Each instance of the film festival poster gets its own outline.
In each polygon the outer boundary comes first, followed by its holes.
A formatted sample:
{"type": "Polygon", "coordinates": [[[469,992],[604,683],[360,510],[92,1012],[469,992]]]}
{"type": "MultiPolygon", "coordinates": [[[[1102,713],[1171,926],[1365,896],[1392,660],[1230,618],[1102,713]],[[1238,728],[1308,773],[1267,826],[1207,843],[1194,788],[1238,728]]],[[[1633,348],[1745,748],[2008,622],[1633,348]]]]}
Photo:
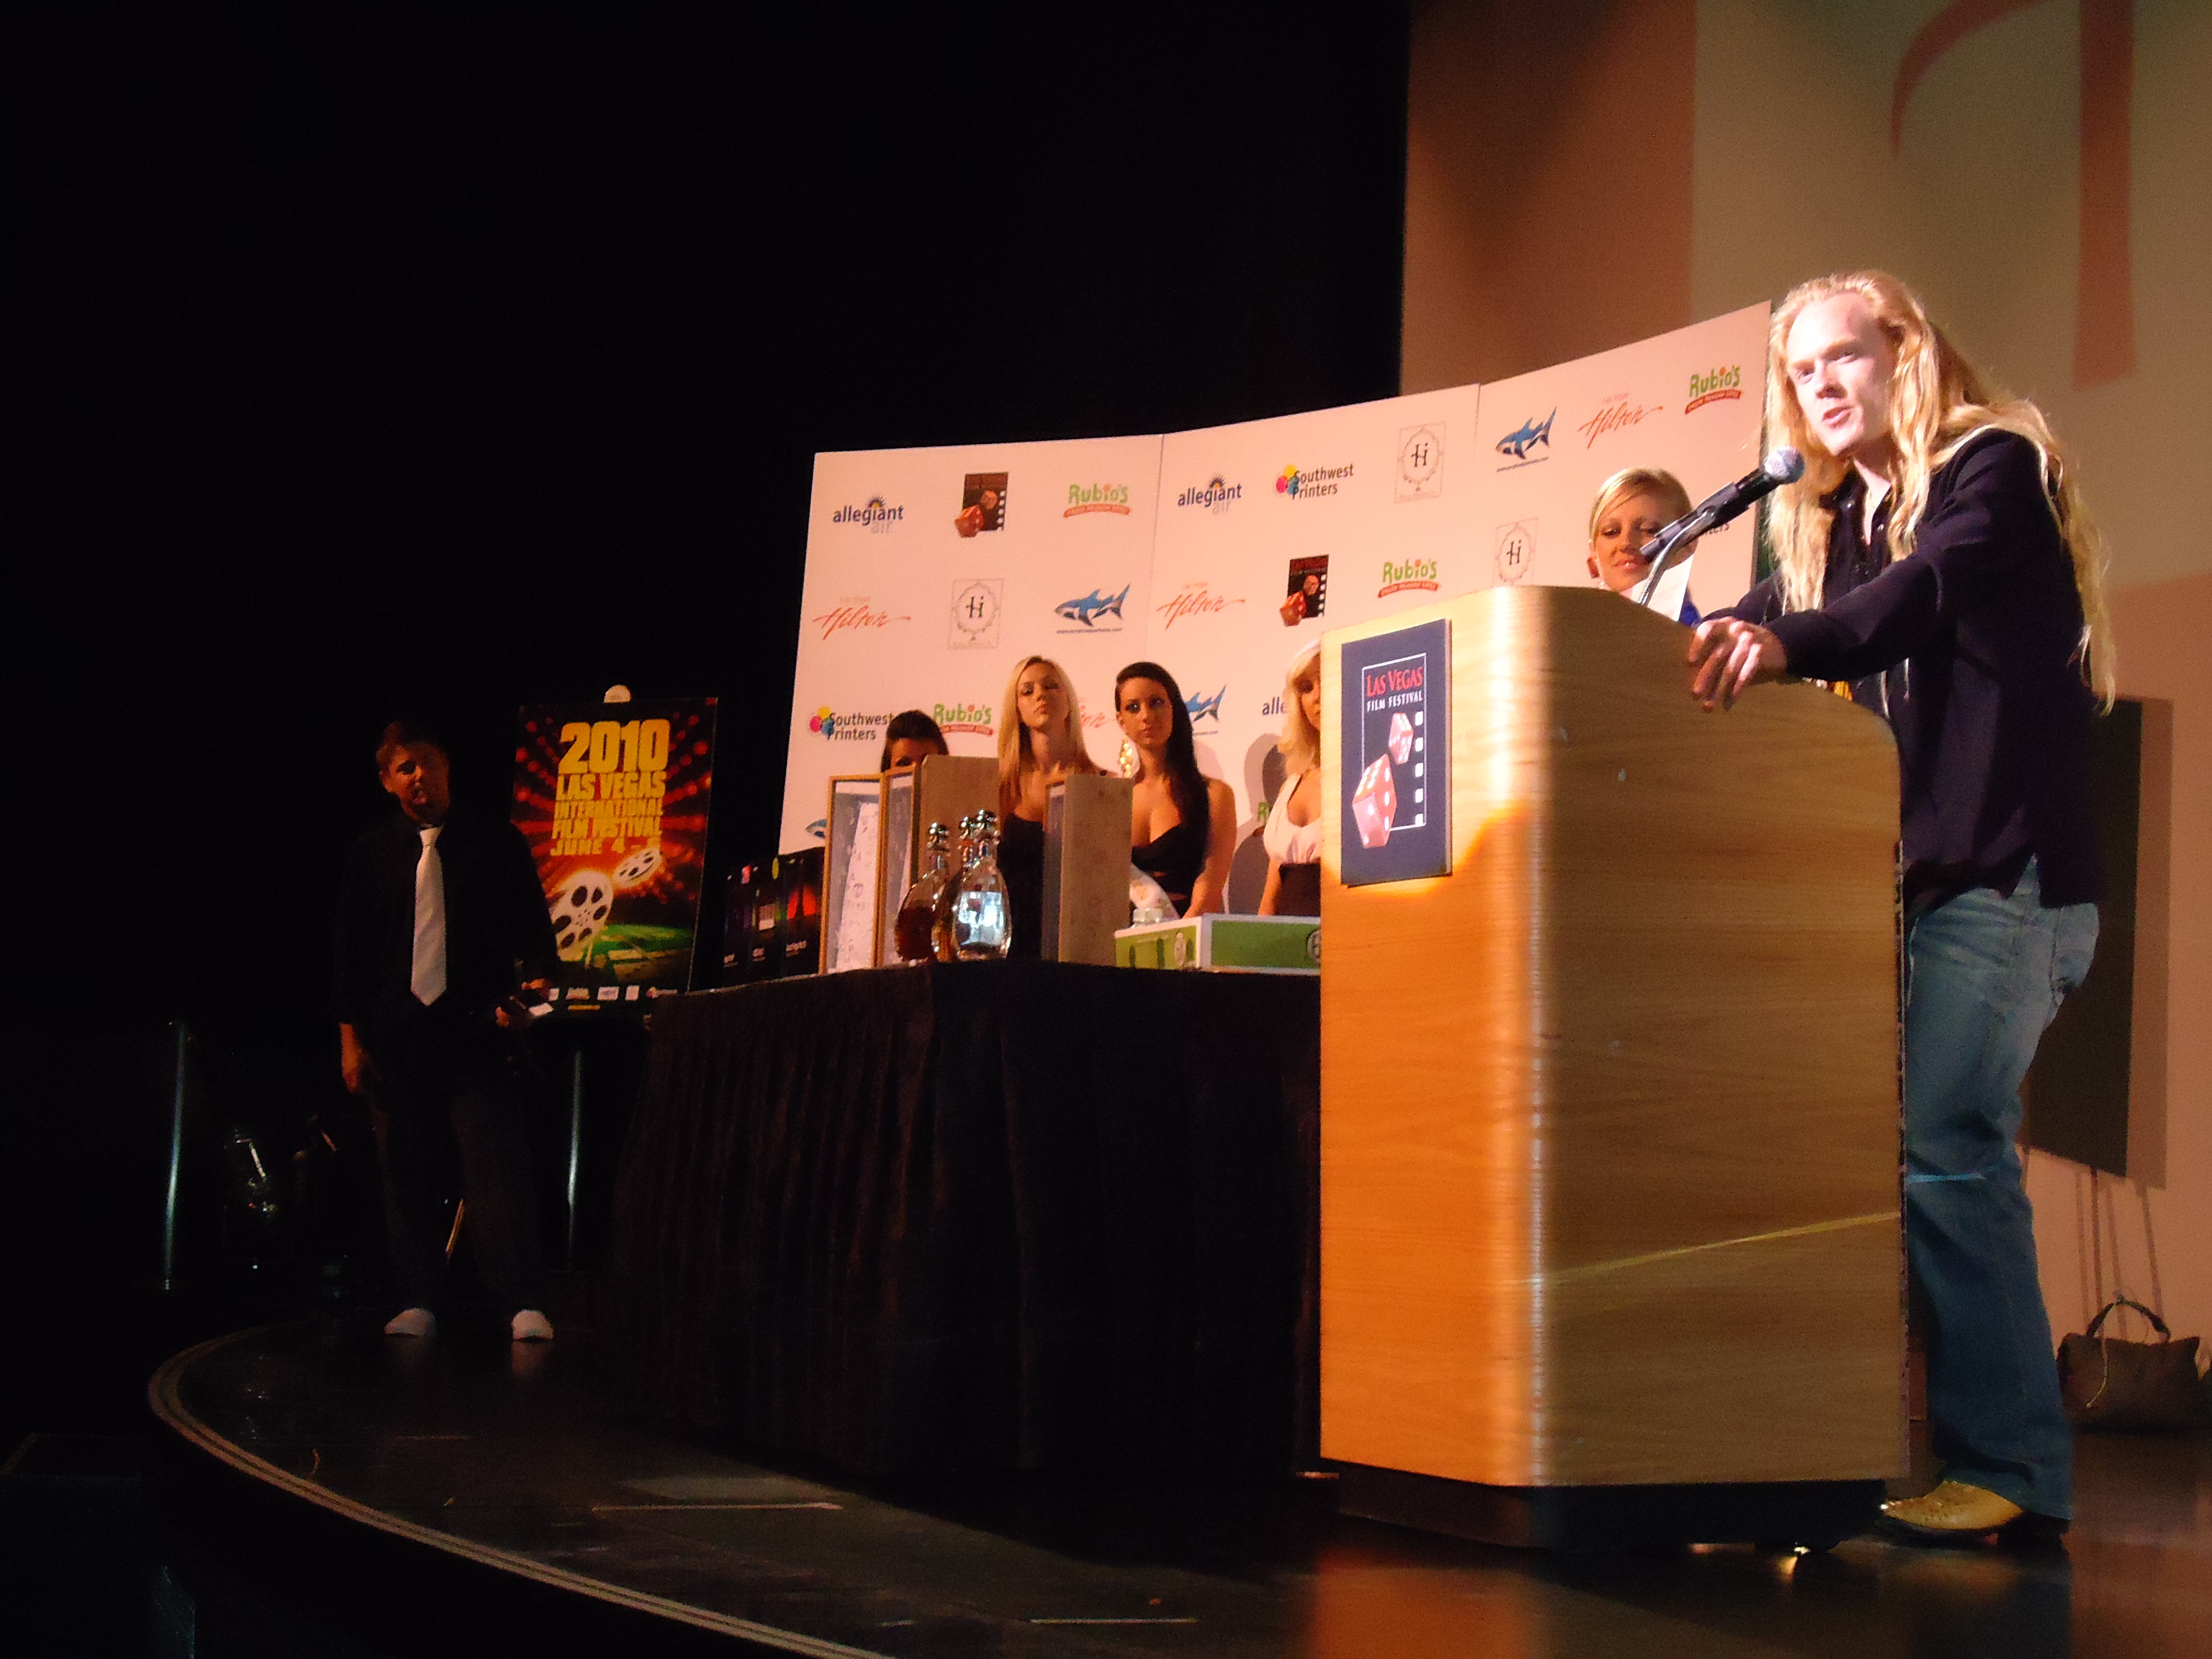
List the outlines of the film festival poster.
{"type": "Polygon", "coordinates": [[[541,705],[521,709],[512,817],[530,846],[547,901],[561,963],[560,1006],[568,1012],[641,1007],[653,998],[680,993],[690,987],[703,891],[716,714],[714,698],[541,705]]]}
{"type": "Polygon", "coordinates": [[[1450,873],[1449,623],[1440,619],[1347,641],[1341,649],[1341,731],[1346,749],[1341,772],[1341,881],[1348,887],[1450,873]]]}

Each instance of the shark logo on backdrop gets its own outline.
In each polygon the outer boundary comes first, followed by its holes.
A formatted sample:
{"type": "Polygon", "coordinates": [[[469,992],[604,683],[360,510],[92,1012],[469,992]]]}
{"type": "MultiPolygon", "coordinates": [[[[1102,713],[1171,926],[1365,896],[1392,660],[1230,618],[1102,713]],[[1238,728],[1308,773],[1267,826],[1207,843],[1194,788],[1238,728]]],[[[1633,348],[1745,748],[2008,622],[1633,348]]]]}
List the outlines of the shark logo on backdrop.
{"type": "Polygon", "coordinates": [[[1401,429],[1394,499],[1400,502],[1438,497],[1443,494],[1443,471],[1446,426],[1440,422],[1401,429]]]}
{"type": "Polygon", "coordinates": [[[1226,684],[1211,696],[1190,696],[1185,697],[1186,708],[1194,726],[1205,720],[1211,720],[1218,728],[1221,708],[1226,696],[1226,684]]]}
{"type": "Polygon", "coordinates": [[[1692,372],[1689,378],[1689,392],[1682,411],[1686,416],[1709,404],[1739,399],[1742,397],[1741,365],[1731,365],[1701,374],[1692,372]]]}
{"type": "Polygon", "coordinates": [[[1539,520],[1533,519],[1500,526],[1495,558],[1496,578],[1501,585],[1516,585],[1523,580],[1533,566],[1539,520]]]}
{"type": "Polygon", "coordinates": [[[1522,465],[1538,464],[1549,458],[1551,432],[1557,411],[1556,408],[1540,422],[1532,416],[1518,428],[1498,440],[1495,447],[1498,453],[1509,458],[1508,464],[1498,468],[1500,471],[1522,465]],[[1531,458],[1528,451],[1540,443],[1547,454],[1531,458]]]}
{"type": "Polygon", "coordinates": [[[966,578],[956,582],[952,589],[949,647],[956,649],[994,649],[998,645],[1004,586],[1004,578],[966,578]]]}
{"type": "Polygon", "coordinates": [[[1243,483],[1226,483],[1222,477],[1216,475],[1204,485],[1185,489],[1177,496],[1176,505],[1180,508],[1196,507],[1206,509],[1217,515],[1226,514],[1233,503],[1241,499],[1243,483]]]}
{"type": "Polygon", "coordinates": [[[848,504],[840,507],[831,516],[832,525],[858,526],[875,534],[888,534],[894,525],[903,520],[903,506],[888,506],[879,495],[858,507],[848,504]]]}
{"type": "Polygon", "coordinates": [[[960,702],[950,706],[939,702],[933,705],[933,718],[942,732],[947,734],[964,733],[993,736],[992,709],[989,705],[973,705],[960,702]]]}
{"type": "Polygon", "coordinates": [[[1133,583],[1126,584],[1115,595],[1104,595],[1102,588],[1095,588],[1085,597],[1066,601],[1055,607],[1055,615],[1080,627],[1059,629],[1059,633],[1119,632],[1123,619],[1123,605],[1133,583]],[[1111,625],[1102,626],[1100,619],[1111,617],[1111,625]]]}

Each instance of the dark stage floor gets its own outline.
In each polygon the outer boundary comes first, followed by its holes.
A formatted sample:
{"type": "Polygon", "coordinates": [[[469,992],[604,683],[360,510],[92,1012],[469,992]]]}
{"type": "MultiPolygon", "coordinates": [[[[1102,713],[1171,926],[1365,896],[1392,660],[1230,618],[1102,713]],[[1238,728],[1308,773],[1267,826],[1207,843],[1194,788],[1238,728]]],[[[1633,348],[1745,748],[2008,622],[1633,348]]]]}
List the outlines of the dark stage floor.
{"type": "Polygon", "coordinates": [[[1565,1558],[1475,1546],[1337,1516],[1326,1479],[1263,1486],[1170,1488],[1044,1480],[935,1482],[867,1490],[756,1464],[606,1412],[587,1334],[574,1330],[548,1349],[449,1332],[433,1345],[328,1342],[299,1326],[241,1334],[179,1356],[155,1382],[156,1410],[195,1450],[180,1477],[252,1488],[266,1527],[335,1529],[392,1564],[427,1560],[535,1595],[536,1620],[583,1648],[667,1638],[811,1654],[1014,1655],[2196,1655],[2212,1650],[2212,1437],[2088,1437],[2081,1447],[2081,1516],[2063,1552],[1920,1551],[1860,1539],[1821,1557],[1714,1548],[1623,1557],[1565,1558]]]}

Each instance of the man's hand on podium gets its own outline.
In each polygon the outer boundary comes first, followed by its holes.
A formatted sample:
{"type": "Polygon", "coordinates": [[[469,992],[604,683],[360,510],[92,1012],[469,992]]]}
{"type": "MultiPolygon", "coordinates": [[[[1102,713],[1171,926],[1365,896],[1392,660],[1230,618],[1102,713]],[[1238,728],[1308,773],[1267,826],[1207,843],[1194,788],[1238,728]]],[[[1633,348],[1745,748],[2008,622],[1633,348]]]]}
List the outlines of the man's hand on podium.
{"type": "Polygon", "coordinates": [[[1691,693],[1708,712],[1731,708],[1735,699],[1753,684],[1782,680],[1788,672],[1786,653],[1780,640],[1768,629],[1732,618],[1720,617],[1703,622],[1693,633],[1687,655],[1692,672],[1691,693]]]}

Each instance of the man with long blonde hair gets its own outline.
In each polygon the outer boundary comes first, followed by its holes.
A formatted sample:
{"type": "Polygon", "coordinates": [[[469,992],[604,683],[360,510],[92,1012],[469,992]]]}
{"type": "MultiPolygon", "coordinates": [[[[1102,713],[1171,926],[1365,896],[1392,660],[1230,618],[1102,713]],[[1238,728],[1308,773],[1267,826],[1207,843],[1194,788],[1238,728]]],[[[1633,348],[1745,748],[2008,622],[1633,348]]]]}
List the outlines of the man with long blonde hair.
{"type": "Polygon", "coordinates": [[[1769,338],[1767,423],[1806,455],[1805,477],[1777,495],[1768,525],[1778,568],[1735,606],[1698,628],[1690,646],[1692,694],[1710,709],[1728,707],[1751,685],[1790,676],[1828,681],[1889,720],[1899,745],[1908,978],[1905,1022],[1905,1226],[1909,1266],[1928,1317],[1929,1415],[1945,1480],[1929,1494],[1884,1506],[1890,1529],[1922,1540],[2059,1533],[2071,1513],[2072,1440],[2060,1399],[2015,1139],[2022,1119],[2019,1089],[2049,1019],[2087,972],[2096,939],[2101,880],[2088,804],[2090,723],[2115,684],[2100,542],[2064,456],[2036,406],[1992,393],[1895,277],[1869,270],[1803,283],[1776,311],[1769,338]]]}

